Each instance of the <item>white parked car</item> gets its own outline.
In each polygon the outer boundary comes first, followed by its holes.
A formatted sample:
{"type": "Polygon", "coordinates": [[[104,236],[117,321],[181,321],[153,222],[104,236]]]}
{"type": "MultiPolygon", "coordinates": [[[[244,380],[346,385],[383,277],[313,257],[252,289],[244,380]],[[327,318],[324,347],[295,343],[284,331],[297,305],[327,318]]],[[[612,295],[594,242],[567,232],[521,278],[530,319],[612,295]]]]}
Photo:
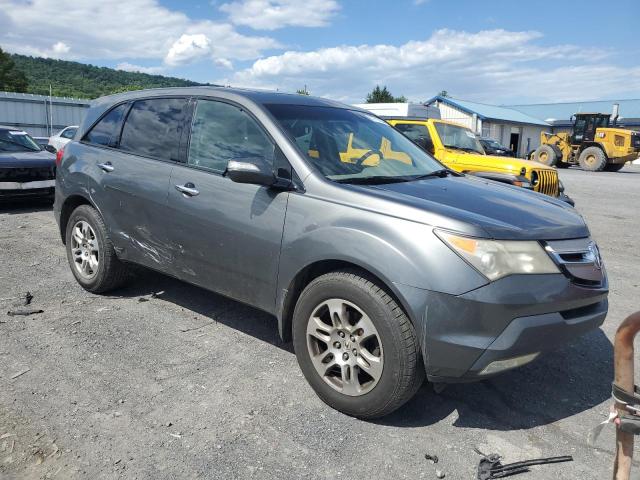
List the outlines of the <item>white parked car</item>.
{"type": "Polygon", "coordinates": [[[52,146],[57,150],[61,148],[73,139],[78,128],[78,126],[68,126],[56,134],[50,137],[48,143],[52,146]]]}

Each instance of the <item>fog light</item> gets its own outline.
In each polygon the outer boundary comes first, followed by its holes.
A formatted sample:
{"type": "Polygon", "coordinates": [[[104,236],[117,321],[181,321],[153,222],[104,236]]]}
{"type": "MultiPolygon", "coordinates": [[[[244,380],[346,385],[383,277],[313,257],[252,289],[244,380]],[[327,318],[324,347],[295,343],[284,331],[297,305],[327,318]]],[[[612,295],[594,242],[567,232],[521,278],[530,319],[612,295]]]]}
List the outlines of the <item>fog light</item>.
{"type": "Polygon", "coordinates": [[[495,361],[486,366],[478,375],[489,375],[515,368],[522,366],[534,360],[538,356],[540,352],[536,352],[534,353],[509,359],[495,361]]]}

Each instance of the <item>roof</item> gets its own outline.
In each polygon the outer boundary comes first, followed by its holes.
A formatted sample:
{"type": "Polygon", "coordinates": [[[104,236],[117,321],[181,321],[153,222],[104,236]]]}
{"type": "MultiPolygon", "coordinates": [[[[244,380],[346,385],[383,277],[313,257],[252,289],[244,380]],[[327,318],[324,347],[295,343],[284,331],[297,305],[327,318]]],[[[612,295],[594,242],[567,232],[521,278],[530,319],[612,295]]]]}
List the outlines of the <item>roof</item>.
{"type": "Polygon", "coordinates": [[[438,101],[449,105],[469,114],[476,114],[481,120],[494,120],[511,123],[537,125],[546,127],[550,125],[543,120],[509,107],[491,105],[463,100],[450,97],[445,97],[438,95],[425,102],[428,105],[438,101]]]}
{"type": "Polygon", "coordinates": [[[562,121],[569,122],[572,114],[586,112],[612,113],[614,104],[619,104],[619,121],[626,118],[640,119],[640,99],[614,99],[612,100],[605,100],[573,102],[520,105],[510,105],[505,107],[515,109],[523,113],[537,118],[549,122],[557,123],[562,121]]]}
{"type": "Polygon", "coordinates": [[[353,109],[354,107],[348,105],[324,98],[305,95],[284,93],[273,91],[214,86],[191,86],[189,87],[175,87],[150,89],[130,91],[102,97],[95,100],[95,104],[110,103],[114,103],[121,100],[158,96],[185,95],[203,96],[212,95],[219,93],[226,97],[242,97],[247,98],[259,104],[282,104],[335,107],[353,109]]]}

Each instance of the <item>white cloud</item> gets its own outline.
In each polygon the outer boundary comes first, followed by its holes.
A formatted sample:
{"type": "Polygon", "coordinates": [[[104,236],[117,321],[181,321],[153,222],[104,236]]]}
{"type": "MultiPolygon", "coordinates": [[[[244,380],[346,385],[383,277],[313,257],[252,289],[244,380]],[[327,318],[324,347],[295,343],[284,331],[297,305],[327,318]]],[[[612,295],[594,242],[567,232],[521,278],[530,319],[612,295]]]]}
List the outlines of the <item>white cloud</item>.
{"type": "Polygon", "coordinates": [[[65,55],[70,52],[70,47],[66,44],[60,41],[55,43],[52,47],[52,51],[57,55],[61,56],[65,55]]]}
{"type": "Polygon", "coordinates": [[[165,58],[165,63],[174,66],[180,64],[188,63],[194,60],[202,57],[210,53],[211,47],[211,42],[207,36],[203,34],[194,34],[192,35],[184,34],[172,45],[165,58]]]}
{"type": "Polygon", "coordinates": [[[238,25],[248,26],[255,29],[272,30],[289,26],[310,27],[320,27],[328,25],[330,18],[334,16],[340,8],[336,0],[238,0],[230,3],[225,3],[220,6],[220,10],[228,14],[231,21],[238,25]]]}
{"type": "Polygon", "coordinates": [[[377,45],[341,46],[308,51],[288,51],[282,54],[259,59],[250,67],[223,81],[231,84],[293,91],[305,83],[313,93],[346,101],[361,101],[375,84],[387,84],[394,95],[405,95],[415,101],[424,100],[443,89],[454,95],[479,101],[495,102],[528,99],[554,101],[640,93],[640,64],[623,67],[606,65],[607,51],[569,45],[541,46],[537,42],[543,35],[533,31],[515,32],[498,29],[471,33],[444,29],[435,32],[426,40],[408,42],[399,46],[381,44],[377,45]]]}
{"type": "Polygon", "coordinates": [[[233,63],[229,60],[225,58],[217,58],[213,60],[215,61],[214,62],[217,66],[228,69],[233,70],[233,63]]]}
{"type": "Polygon", "coordinates": [[[163,7],[157,0],[106,0],[96,1],[54,0],[0,0],[1,23],[0,36],[0,45],[8,51],[32,55],[58,56],[63,55],[81,60],[102,59],[164,59],[183,37],[201,35],[206,37],[208,45],[206,53],[212,57],[246,60],[258,58],[264,50],[279,47],[278,42],[268,37],[244,35],[237,32],[232,24],[192,19],[183,13],[163,7]],[[53,28],[50,22],[55,18],[63,22],[53,28]],[[52,27],[43,29],[43,25],[52,27]]]}

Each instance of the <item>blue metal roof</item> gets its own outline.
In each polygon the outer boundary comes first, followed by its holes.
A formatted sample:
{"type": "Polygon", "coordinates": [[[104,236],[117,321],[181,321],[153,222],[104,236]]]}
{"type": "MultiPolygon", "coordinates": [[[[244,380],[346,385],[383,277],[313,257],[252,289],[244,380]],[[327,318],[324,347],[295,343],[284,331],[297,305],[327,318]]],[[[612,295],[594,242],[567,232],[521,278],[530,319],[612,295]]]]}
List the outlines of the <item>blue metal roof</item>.
{"type": "Polygon", "coordinates": [[[627,99],[617,100],[613,100],[591,101],[543,104],[519,105],[509,105],[505,107],[518,110],[523,113],[545,121],[556,123],[566,123],[570,122],[570,118],[573,114],[582,112],[597,113],[612,113],[614,103],[619,103],[619,120],[630,119],[640,119],[640,99],[627,99]]]}
{"type": "Polygon", "coordinates": [[[523,124],[529,124],[543,126],[550,126],[543,119],[537,118],[521,111],[507,107],[497,106],[474,102],[448,97],[438,95],[425,102],[428,106],[436,101],[443,102],[469,114],[476,114],[481,120],[495,120],[512,123],[523,124]]]}

